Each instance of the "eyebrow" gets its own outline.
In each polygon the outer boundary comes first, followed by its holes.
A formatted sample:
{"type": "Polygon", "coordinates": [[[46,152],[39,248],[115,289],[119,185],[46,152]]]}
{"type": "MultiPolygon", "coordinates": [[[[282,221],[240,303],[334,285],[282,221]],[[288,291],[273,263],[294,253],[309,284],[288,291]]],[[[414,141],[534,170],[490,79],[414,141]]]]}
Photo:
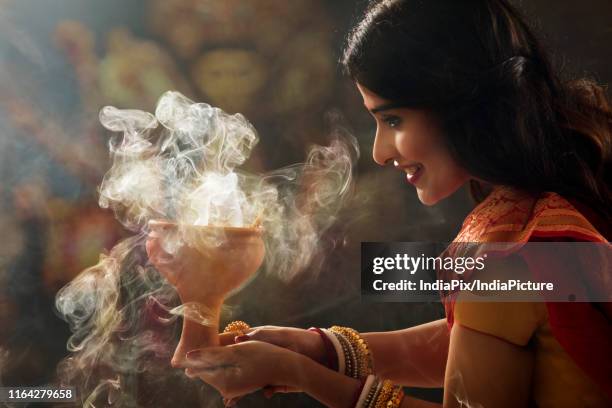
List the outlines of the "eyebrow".
{"type": "Polygon", "coordinates": [[[403,104],[395,102],[390,102],[371,109],[370,111],[373,115],[374,114],[384,111],[393,109],[405,107],[403,104]]]}

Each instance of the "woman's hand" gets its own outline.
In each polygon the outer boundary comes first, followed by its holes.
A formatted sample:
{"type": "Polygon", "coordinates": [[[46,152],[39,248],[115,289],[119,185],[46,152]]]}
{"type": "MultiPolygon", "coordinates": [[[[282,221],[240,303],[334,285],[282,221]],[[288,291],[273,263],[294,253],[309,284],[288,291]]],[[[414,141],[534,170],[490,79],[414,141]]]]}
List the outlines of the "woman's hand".
{"type": "Polygon", "coordinates": [[[240,343],[223,347],[209,347],[192,351],[187,354],[187,362],[183,365],[186,370],[186,375],[192,378],[197,377],[216,388],[224,398],[228,400],[248,394],[267,386],[295,389],[300,389],[301,368],[304,357],[288,349],[264,342],[258,341],[245,341],[240,343]]]}
{"type": "MultiPolygon", "coordinates": [[[[223,346],[253,340],[265,342],[288,349],[307,357],[319,363],[325,363],[326,353],[324,344],[318,333],[312,331],[297,328],[273,326],[268,325],[249,329],[245,334],[241,335],[232,332],[220,334],[220,344],[223,346]]],[[[300,392],[302,390],[284,385],[283,386],[267,385],[263,390],[264,396],[269,399],[276,393],[300,392]]],[[[236,397],[226,401],[226,405],[230,406],[237,402],[241,397],[236,397]]]]}
{"type": "Polygon", "coordinates": [[[235,342],[254,340],[268,343],[285,348],[308,357],[317,362],[324,364],[326,361],[326,351],[325,346],[319,334],[313,331],[302,329],[289,327],[269,326],[262,326],[253,328],[246,332],[244,336],[236,336],[235,342]]]}

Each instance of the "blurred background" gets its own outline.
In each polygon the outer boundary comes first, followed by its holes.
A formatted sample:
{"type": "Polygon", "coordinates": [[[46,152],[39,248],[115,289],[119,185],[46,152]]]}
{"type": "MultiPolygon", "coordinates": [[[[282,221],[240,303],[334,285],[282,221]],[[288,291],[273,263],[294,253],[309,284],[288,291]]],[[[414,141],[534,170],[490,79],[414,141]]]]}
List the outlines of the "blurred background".
{"type": "MultiPolygon", "coordinates": [[[[54,382],[57,362],[66,357],[67,324],[57,317],[54,307],[54,293],[127,234],[109,212],[98,207],[96,189],[109,166],[107,134],[98,122],[98,110],[106,105],[152,111],[159,96],[166,90],[176,89],[193,99],[246,115],[259,132],[260,142],[245,169],[260,173],[303,160],[310,144],[325,144],[335,125],[347,127],[359,139],[362,155],[357,168],[357,189],[337,224],[321,241],[330,248],[323,269],[317,274],[307,271],[289,283],[263,273],[231,301],[226,319],[243,319],[253,326],[267,324],[303,327],[345,325],[364,331],[400,329],[444,316],[439,304],[364,304],[359,297],[359,246],[362,241],[450,241],[473,204],[465,190],[434,207],[423,207],[400,173],[377,169],[371,158],[374,126],[351,82],[342,76],[337,63],[344,36],[366,2],[337,0],[0,0],[0,385],[30,386],[54,382]]],[[[559,1],[534,0],[520,4],[534,22],[566,76],[588,75],[607,85],[612,78],[612,4],[609,0],[559,1]]],[[[214,391],[186,379],[157,382],[154,390],[144,377],[135,389],[139,406],[222,406],[214,391]]],[[[240,406],[317,406],[312,400],[300,395],[281,395],[268,400],[257,394],[242,401],[240,406]]],[[[414,390],[419,396],[437,400],[441,391],[414,390]]]]}

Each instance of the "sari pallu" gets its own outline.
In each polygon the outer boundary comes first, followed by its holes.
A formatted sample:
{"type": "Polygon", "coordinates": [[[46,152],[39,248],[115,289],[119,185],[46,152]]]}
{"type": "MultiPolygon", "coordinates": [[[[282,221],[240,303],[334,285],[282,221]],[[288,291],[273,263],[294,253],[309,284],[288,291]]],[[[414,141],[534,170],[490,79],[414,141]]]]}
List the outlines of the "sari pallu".
{"type": "MultiPolygon", "coordinates": [[[[465,255],[476,256],[486,247],[488,255],[501,258],[513,254],[521,256],[535,280],[544,281],[554,280],[555,274],[563,276],[563,284],[575,291],[577,299],[587,299],[595,293],[599,299],[610,297],[610,244],[600,231],[610,227],[605,226],[599,230],[582,214],[589,210],[581,207],[582,213],[569,201],[555,193],[545,193],[536,199],[525,193],[509,187],[497,187],[467,217],[460,232],[445,253],[451,256],[465,255]],[[592,252],[586,251],[578,258],[568,262],[570,254],[538,250],[536,246],[524,246],[529,242],[573,242],[598,243],[592,252]],[[575,264],[582,264],[583,268],[576,269],[575,264]],[[604,249],[604,255],[596,253],[604,249]]],[[[572,302],[571,298],[566,302],[553,301],[544,297],[550,327],[555,338],[579,368],[612,399],[612,303],[572,302]]],[[[453,327],[455,302],[459,293],[442,293],[449,328],[453,327]]],[[[469,279],[469,272],[464,276],[469,279]]],[[[443,278],[450,278],[447,273],[443,278]]]]}

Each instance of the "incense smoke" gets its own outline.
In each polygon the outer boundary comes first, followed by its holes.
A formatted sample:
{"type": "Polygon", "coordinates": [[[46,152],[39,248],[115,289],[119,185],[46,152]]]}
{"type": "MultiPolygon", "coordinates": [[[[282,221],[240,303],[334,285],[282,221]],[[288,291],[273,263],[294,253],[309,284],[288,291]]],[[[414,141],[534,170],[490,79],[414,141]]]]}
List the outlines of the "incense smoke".
{"type": "MultiPolygon", "coordinates": [[[[106,107],[100,112],[100,120],[104,127],[116,133],[109,142],[112,166],[105,176],[99,189],[101,207],[113,209],[118,221],[135,234],[114,247],[109,254],[102,255],[98,264],[84,271],[57,294],[56,307],[73,331],[67,348],[74,353],[60,365],[59,374],[66,385],[80,385],[84,405],[140,405],[129,389],[137,374],[154,369],[155,360],[166,362],[172,353],[178,314],[206,325],[206,320],[195,307],[179,305],[175,291],[148,261],[144,248],[149,221],[160,219],[177,223],[177,233],[163,241],[165,251],[173,255],[184,245],[193,244],[183,228],[192,225],[246,227],[261,225],[265,231],[266,257],[264,269],[285,279],[291,279],[308,267],[314,274],[313,259],[321,263],[319,238],[330,227],[352,187],[352,168],[359,154],[356,140],[346,131],[337,128],[329,147],[316,146],[311,149],[305,162],[262,175],[249,174],[238,169],[249,157],[259,139],[252,125],[240,114],[230,115],[206,104],[193,102],[177,92],[167,92],[160,99],[155,113],[106,107]]],[[[209,246],[223,243],[224,236],[211,236],[209,246]]]]}

